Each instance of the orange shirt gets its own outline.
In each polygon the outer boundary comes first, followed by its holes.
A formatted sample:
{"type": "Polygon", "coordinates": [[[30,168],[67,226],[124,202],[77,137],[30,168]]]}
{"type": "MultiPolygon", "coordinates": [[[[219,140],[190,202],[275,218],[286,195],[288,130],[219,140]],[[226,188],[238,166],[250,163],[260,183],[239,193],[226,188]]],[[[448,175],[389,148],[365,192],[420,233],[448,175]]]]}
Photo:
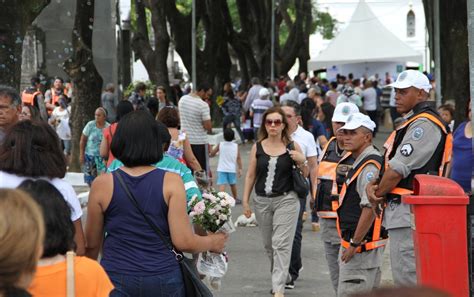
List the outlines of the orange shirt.
{"type": "Polygon", "coordinates": [[[112,153],[110,149],[110,148],[112,141],[113,135],[114,135],[117,128],[117,123],[112,123],[108,128],[104,129],[103,130],[103,136],[106,140],[108,144],[109,148],[109,154],[106,166],[109,167],[112,162],[115,158],[112,153]]]}
{"type": "MultiPolygon", "coordinates": [[[[76,256],[74,261],[75,265],[75,291],[76,297],[107,297],[114,288],[106,273],[99,263],[88,258],[76,256]]],[[[38,266],[35,276],[28,290],[33,297],[62,297],[66,296],[66,261],[48,266],[38,266]]]]}

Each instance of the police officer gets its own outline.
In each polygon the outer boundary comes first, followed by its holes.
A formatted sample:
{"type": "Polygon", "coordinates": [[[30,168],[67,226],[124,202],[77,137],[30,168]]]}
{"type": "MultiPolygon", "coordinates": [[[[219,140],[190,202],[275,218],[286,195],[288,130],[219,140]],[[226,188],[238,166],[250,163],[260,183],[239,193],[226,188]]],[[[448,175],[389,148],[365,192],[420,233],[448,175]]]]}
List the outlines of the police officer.
{"type": "Polygon", "coordinates": [[[29,105],[33,106],[37,108],[40,114],[41,119],[47,121],[48,117],[45,104],[43,95],[41,91],[41,80],[37,77],[33,77],[31,80],[31,86],[27,87],[22,93],[21,97],[23,105],[29,105]]]}
{"type": "Polygon", "coordinates": [[[341,240],[339,271],[338,296],[345,296],[357,292],[370,290],[380,284],[381,269],[384,246],[387,240],[386,232],[381,225],[381,218],[376,216],[372,210],[372,206],[366,194],[366,187],[369,182],[377,178],[383,162],[382,154],[372,145],[372,134],[376,125],[367,115],[356,113],[349,117],[346,124],[342,127],[344,148],[351,153],[355,160],[351,169],[348,173],[340,193],[339,201],[337,226],[341,240]]]}
{"type": "Polygon", "coordinates": [[[443,175],[445,164],[449,161],[451,152],[450,146],[451,142],[451,136],[449,130],[436,111],[426,102],[431,88],[428,78],[419,71],[407,70],[402,72],[391,86],[395,88],[396,111],[404,115],[405,122],[394,131],[385,144],[385,150],[384,171],[378,184],[372,183],[367,186],[367,194],[377,211],[382,202],[387,202],[384,215],[384,223],[391,240],[390,249],[392,273],[395,285],[416,285],[416,270],[412,232],[410,226],[410,208],[400,200],[402,195],[412,193],[414,175],[419,174],[428,174],[443,175]]]}
{"type": "Polygon", "coordinates": [[[324,242],[325,254],[330,274],[331,281],[336,294],[339,278],[339,272],[338,257],[340,246],[340,239],[337,231],[336,224],[338,202],[339,198],[338,194],[347,173],[354,161],[350,152],[344,151],[342,130],[339,130],[346,122],[349,116],[360,111],[355,104],[343,102],[337,105],[332,118],[332,126],[337,136],[330,138],[322,153],[318,171],[318,188],[314,187],[316,194],[311,195],[316,199],[316,210],[320,220],[322,241],[324,242]]]}

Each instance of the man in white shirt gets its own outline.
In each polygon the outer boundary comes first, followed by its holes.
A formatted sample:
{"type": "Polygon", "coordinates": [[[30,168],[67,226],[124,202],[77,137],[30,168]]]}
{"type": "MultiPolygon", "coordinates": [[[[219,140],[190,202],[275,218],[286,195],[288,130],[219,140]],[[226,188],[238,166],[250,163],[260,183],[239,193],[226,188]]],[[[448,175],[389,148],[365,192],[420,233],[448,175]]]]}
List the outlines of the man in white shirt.
{"type": "Polygon", "coordinates": [[[248,94],[244,103],[243,108],[245,112],[249,111],[250,108],[254,100],[259,98],[259,92],[263,87],[260,82],[260,79],[254,76],[251,80],[252,87],[249,90],[248,94]]]}
{"type": "MultiPolygon", "coordinates": [[[[310,178],[311,184],[315,185],[317,177],[318,166],[317,161],[318,155],[314,138],[312,134],[304,129],[299,124],[301,121],[301,108],[299,104],[292,100],[288,100],[283,104],[282,108],[286,116],[288,124],[288,130],[293,140],[298,143],[307,160],[307,166],[309,166],[310,178]]],[[[294,281],[299,277],[299,272],[303,266],[301,259],[301,251],[302,229],[303,224],[302,219],[307,197],[300,198],[300,204],[301,204],[295,236],[293,243],[288,279],[285,288],[290,289],[294,289],[294,281]]]]}
{"type": "Polygon", "coordinates": [[[207,134],[212,132],[212,125],[209,105],[205,102],[212,94],[212,89],[207,83],[202,83],[197,86],[196,90],[187,95],[182,96],[179,102],[179,106],[181,129],[187,134],[193,152],[201,166],[201,168],[208,172],[208,138],[207,134]]]}

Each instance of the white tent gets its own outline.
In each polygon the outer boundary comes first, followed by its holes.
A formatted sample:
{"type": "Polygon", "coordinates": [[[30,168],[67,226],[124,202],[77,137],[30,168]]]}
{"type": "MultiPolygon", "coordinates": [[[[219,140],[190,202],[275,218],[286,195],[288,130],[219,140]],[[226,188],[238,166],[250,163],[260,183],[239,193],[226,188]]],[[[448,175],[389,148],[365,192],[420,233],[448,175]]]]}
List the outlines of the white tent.
{"type": "Polygon", "coordinates": [[[334,38],[325,50],[324,50],[313,60],[308,61],[308,70],[315,70],[336,65],[340,65],[356,63],[379,62],[411,62],[422,63],[422,53],[417,52],[398,38],[381,23],[364,0],[361,0],[358,5],[347,27],[334,38]]]}

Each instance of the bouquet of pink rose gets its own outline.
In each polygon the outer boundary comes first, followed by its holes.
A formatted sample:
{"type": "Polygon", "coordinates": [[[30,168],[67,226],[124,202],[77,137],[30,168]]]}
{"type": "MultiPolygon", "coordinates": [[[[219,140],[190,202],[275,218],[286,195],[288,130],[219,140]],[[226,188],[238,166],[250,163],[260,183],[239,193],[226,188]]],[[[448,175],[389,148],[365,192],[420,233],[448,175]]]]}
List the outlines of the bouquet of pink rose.
{"type": "MultiPolygon", "coordinates": [[[[199,225],[209,232],[220,232],[231,233],[235,231],[231,216],[231,208],[235,206],[235,199],[225,192],[217,192],[211,189],[210,191],[205,191],[202,195],[203,199],[199,202],[196,196],[189,201],[188,205],[191,210],[189,215],[192,219],[193,223],[199,225]]],[[[213,288],[220,288],[220,278],[227,272],[227,257],[225,253],[219,254],[210,252],[200,253],[197,264],[198,272],[207,276],[213,288]]]]}
{"type": "Polygon", "coordinates": [[[209,192],[204,192],[202,195],[203,199],[199,202],[196,196],[191,199],[188,204],[191,210],[189,215],[192,219],[194,224],[200,225],[206,230],[214,233],[220,231],[229,233],[227,229],[222,230],[222,227],[228,228],[230,226],[224,226],[228,223],[231,223],[231,208],[235,206],[235,199],[225,192],[217,192],[212,190],[209,192]]]}

